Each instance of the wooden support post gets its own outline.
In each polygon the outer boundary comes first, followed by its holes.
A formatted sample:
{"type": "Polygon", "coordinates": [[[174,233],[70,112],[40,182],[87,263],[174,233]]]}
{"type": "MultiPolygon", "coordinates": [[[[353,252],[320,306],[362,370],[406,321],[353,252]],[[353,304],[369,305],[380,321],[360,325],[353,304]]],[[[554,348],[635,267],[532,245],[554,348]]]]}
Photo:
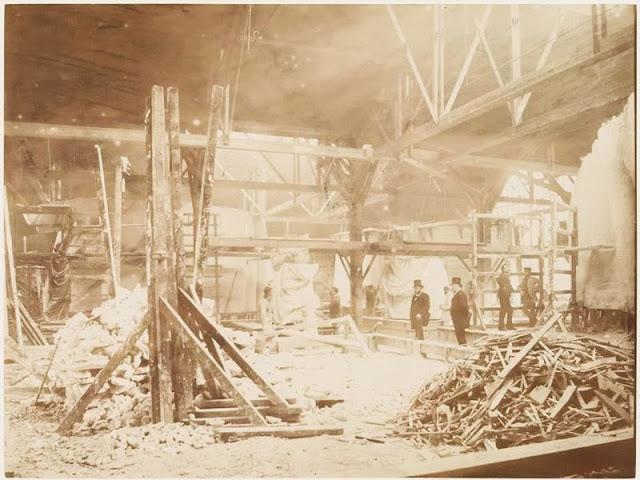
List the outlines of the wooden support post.
{"type": "MultiPolygon", "coordinates": [[[[13,244],[9,213],[7,193],[5,188],[4,197],[4,228],[6,255],[8,266],[9,280],[11,289],[11,293],[13,301],[16,330],[16,341],[19,347],[23,347],[23,340],[21,318],[19,306],[20,302],[19,300],[15,266],[13,244]]],[[[7,318],[6,328],[8,331],[8,316],[7,318]]]]}
{"type": "MultiPolygon", "coordinates": [[[[470,213],[471,235],[472,244],[471,257],[471,262],[472,286],[473,294],[475,297],[479,293],[478,276],[478,231],[479,225],[476,210],[472,210],[470,213]]],[[[473,324],[476,325],[479,320],[477,317],[478,310],[474,308],[473,319],[473,324]]],[[[475,302],[475,298],[470,298],[471,302],[475,302]]]]}
{"type": "Polygon", "coordinates": [[[552,205],[552,209],[550,219],[550,239],[549,262],[548,268],[549,274],[549,280],[548,284],[549,294],[548,307],[552,309],[554,302],[554,293],[555,284],[554,279],[555,275],[554,274],[556,259],[557,237],[557,196],[553,194],[552,205]]]}
{"type": "Polygon", "coordinates": [[[443,4],[439,4],[439,52],[438,57],[439,65],[438,72],[439,70],[438,87],[439,91],[438,100],[438,112],[444,112],[445,108],[445,87],[444,83],[445,79],[445,26],[445,10],[446,6],[443,4]]]}
{"type": "Polygon", "coordinates": [[[121,257],[122,235],[122,206],[124,185],[123,178],[123,167],[122,162],[117,162],[115,169],[114,194],[114,206],[113,229],[113,238],[114,260],[115,277],[118,284],[119,285],[121,281],[121,257]]]}
{"type": "MultiPolygon", "coordinates": [[[[169,137],[171,208],[173,213],[172,224],[173,228],[175,277],[176,289],[186,287],[185,276],[185,255],[183,242],[182,221],[182,214],[181,179],[182,165],[179,135],[180,131],[179,120],[179,94],[178,89],[172,87],[167,89],[167,106],[169,137]]],[[[176,419],[186,418],[187,412],[193,407],[193,381],[195,377],[195,370],[192,356],[186,344],[186,338],[176,330],[173,334],[173,348],[172,352],[173,362],[172,380],[175,393],[175,403],[174,414],[176,419]]]]}
{"type": "Polygon", "coordinates": [[[111,231],[111,225],[107,201],[107,194],[104,168],[101,149],[99,145],[94,145],[97,152],[99,168],[97,173],[98,193],[98,198],[99,208],[103,225],[103,234],[106,247],[110,273],[112,284],[112,296],[115,298],[119,286],[116,274],[116,265],[114,253],[114,246],[111,231]]]}
{"type": "MultiPolygon", "coordinates": [[[[521,78],[521,34],[519,8],[519,5],[515,4],[510,4],[511,24],[511,81],[514,82],[521,78]]],[[[513,99],[513,111],[517,112],[520,101],[520,97],[513,99]]],[[[513,119],[513,124],[516,125],[516,118],[513,119]]]]}
{"type": "MultiPolygon", "coordinates": [[[[357,326],[362,326],[362,307],[361,302],[363,287],[363,261],[364,257],[361,251],[354,251],[350,256],[349,266],[351,302],[351,314],[357,326]]],[[[358,198],[352,198],[349,213],[349,235],[351,241],[362,241],[362,218],[363,202],[358,198]]]]}
{"type": "MultiPolygon", "coordinates": [[[[572,314],[571,323],[572,327],[576,327],[578,322],[579,316],[576,308],[577,306],[577,267],[579,256],[579,252],[571,252],[570,255],[571,281],[571,298],[572,314]]],[[[578,247],[577,216],[577,211],[572,211],[572,224],[571,247],[578,247]]]]}
{"type": "Polygon", "coordinates": [[[207,138],[201,176],[200,193],[197,208],[194,208],[194,222],[197,222],[194,239],[194,266],[192,283],[194,287],[203,274],[204,265],[206,261],[209,233],[208,229],[209,223],[210,204],[213,196],[213,179],[215,163],[218,127],[221,121],[223,97],[223,87],[215,85],[211,91],[207,138]]]}
{"type": "MultiPolygon", "coordinates": [[[[152,399],[152,418],[153,422],[171,423],[174,418],[173,406],[172,355],[173,344],[170,326],[160,313],[158,303],[160,297],[166,297],[171,304],[177,305],[175,267],[173,259],[174,255],[170,182],[170,168],[167,132],[165,118],[165,100],[164,89],[159,86],[153,86],[151,95],[150,142],[151,181],[149,195],[151,202],[151,264],[150,268],[151,284],[149,291],[149,304],[151,319],[149,336],[150,355],[157,357],[150,361],[157,366],[149,370],[158,379],[151,379],[152,399]],[[157,391],[154,395],[154,385],[157,391]]],[[[175,391],[176,396],[180,397],[183,392],[175,391]]]]}
{"type": "Polygon", "coordinates": [[[430,6],[430,10],[432,11],[433,21],[433,31],[432,40],[433,44],[432,55],[433,60],[432,63],[432,95],[434,104],[436,107],[437,118],[441,112],[440,106],[439,83],[440,71],[439,60],[441,35],[440,28],[440,6],[436,4],[430,6]]]}
{"type": "Polygon", "coordinates": [[[97,394],[126,356],[134,347],[137,341],[145,330],[149,325],[150,317],[146,313],[129,334],[121,346],[100,371],[91,384],[65,417],[55,432],[59,434],[68,434],[75,423],[81,420],[84,413],[93,399],[97,394]]]}

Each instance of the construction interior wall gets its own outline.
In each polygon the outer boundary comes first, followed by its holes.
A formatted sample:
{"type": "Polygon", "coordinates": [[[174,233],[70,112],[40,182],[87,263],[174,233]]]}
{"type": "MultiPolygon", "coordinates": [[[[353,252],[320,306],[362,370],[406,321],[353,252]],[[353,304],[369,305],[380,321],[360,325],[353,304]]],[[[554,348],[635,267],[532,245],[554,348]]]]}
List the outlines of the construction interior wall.
{"type": "Polygon", "coordinates": [[[590,309],[617,309],[631,312],[635,311],[635,238],[636,232],[634,143],[635,121],[634,98],[632,94],[621,114],[602,124],[590,153],[584,157],[577,178],[572,203],[577,208],[578,224],[578,242],[580,247],[610,246],[614,249],[583,250],[579,252],[577,271],[577,301],[590,309]]]}

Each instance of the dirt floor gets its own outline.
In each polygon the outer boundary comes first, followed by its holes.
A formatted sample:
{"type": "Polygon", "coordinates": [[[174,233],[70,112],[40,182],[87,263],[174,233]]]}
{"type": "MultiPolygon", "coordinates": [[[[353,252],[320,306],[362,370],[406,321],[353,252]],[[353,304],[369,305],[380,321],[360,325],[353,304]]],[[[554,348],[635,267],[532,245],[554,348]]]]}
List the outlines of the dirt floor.
{"type": "Polygon", "coordinates": [[[260,437],[229,443],[215,443],[209,427],[172,426],[171,441],[143,445],[134,442],[126,449],[122,447],[123,438],[132,432],[145,438],[158,437],[159,427],[151,426],[124,429],[120,435],[120,449],[114,446],[118,440],[113,434],[100,434],[89,437],[62,437],[54,433],[62,414],[61,409],[29,407],[33,392],[10,389],[5,392],[5,472],[9,475],[25,477],[217,477],[230,476],[253,477],[289,477],[400,476],[417,473],[438,455],[430,449],[418,449],[405,440],[388,436],[397,413],[407,407],[412,396],[425,381],[447,368],[449,364],[420,357],[377,352],[367,359],[355,354],[329,353],[327,348],[304,353],[298,352],[267,355],[250,355],[259,371],[276,384],[276,389],[284,395],[297,397],[307,407],[302,423],[343,426],[344,434],[340,436],[323,436],[306,439],[283,439],[260,437]],[[344,398],[344,403],[321,409],[312,408],[312,399],[325,396],[344,398]],[[178,434],[201,439],[195,446],[179,444],[178,434]]]}

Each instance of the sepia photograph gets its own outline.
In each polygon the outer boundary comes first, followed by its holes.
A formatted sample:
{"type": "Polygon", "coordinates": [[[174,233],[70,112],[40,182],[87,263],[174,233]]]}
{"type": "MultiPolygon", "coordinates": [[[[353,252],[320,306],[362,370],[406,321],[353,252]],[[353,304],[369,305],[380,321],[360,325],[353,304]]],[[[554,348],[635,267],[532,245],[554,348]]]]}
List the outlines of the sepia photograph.
{"type": "Polygon", "coordinates": [[[12,3],[3,3],[4,100],[2,213],[4,478],[402,478],[633,478],[637,475],[635,430],[637,281],[636,100],[637,13],[635,4],[271,3],[12,3]]]}

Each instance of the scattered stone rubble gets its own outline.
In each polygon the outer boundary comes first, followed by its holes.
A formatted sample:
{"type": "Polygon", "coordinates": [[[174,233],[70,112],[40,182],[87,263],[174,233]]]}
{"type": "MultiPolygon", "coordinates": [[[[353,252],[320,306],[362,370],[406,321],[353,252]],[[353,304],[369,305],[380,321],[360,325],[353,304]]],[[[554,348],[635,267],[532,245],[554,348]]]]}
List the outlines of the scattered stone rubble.
{"type": "MultiPolygon", "coordinates": [[[[103,368],[147,310],[147,296],[146,289],[138,287],[131,291],[119,289],[117,298],[108,300],[92,311],[89,318],[81,313],[74,315],[56,335],[56,341],[60,342],[50,373],[54,389],[64,390],[65,407],[68,411],[78,400],[99,370],[103,368]]],[[[146,331],[136,344],[135,348],[116,369],[112,377],[103,387],[83,416],[83,421],[74,427],[74,434],[93,433],[104,430],[113,430],[124,426],[144,424],[150,422],[150,403],[148,373],[148,336],[146,331]]]]}

